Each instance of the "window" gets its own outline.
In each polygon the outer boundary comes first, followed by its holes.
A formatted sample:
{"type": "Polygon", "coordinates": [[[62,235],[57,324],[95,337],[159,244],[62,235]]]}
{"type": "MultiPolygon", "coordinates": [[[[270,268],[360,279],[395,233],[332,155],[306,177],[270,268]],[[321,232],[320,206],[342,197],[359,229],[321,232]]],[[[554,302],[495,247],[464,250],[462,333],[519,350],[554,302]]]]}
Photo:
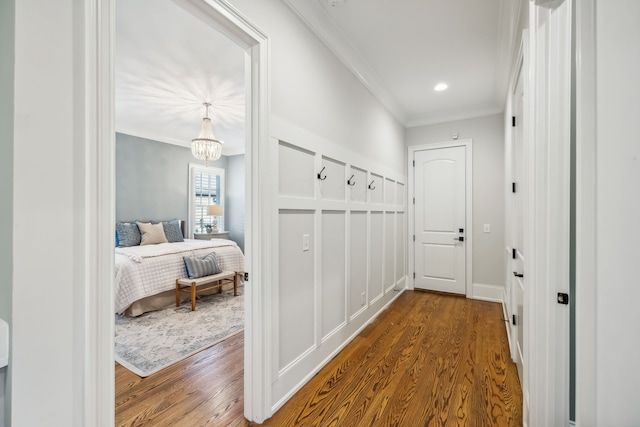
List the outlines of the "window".
{"type": "MultiPolygon", "coordinates": [[[[189,216],[190,220],[189,227],[189,235],[196,233],[207,233],[207,228],[211,229],[213,222],[213,217],[208,215],[207,209],[209,205],[215,204],[224,205],[224,170],[219,168],[205,167],[198,165],[190,165],[189,183],[190,191],[190,195],[189,216]]],[[[219,229],[224,229],[224,216],[218,217],[218,225],[219,229]]]]}

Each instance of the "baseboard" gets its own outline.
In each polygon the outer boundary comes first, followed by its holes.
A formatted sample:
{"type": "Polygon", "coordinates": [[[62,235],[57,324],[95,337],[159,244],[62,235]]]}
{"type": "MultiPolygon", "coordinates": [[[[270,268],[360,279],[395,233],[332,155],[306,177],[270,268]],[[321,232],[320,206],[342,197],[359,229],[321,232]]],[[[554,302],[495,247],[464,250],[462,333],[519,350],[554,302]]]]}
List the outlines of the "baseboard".
{"type": "Polygon", "coordinates": [[[504,287],[502,286],[491,285],[476,283],[472,283],[472,299],[494,302],[502,303],[504,296],[504,287]]]}

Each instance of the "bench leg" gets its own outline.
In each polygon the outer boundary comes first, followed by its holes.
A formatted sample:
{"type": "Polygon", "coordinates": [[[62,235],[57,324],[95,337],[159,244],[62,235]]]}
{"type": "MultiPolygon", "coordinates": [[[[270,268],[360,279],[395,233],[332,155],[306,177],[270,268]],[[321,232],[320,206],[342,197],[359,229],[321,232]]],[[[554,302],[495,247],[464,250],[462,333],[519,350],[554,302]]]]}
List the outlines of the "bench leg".
{"type": "Polygon", "coordinates": [[[193,282],[191,284],[191,307],[192,311],[195,311],[196,301],[196,284],[197,283],[193,282]]]}
{"type": "Polygon", "coordinates": [[[180,285],[178,282],[178,280],[176,280],[176,292],[175,290],[176,296],[176,307],[178,307],[181,305],[180,290],[180,285]]]}
{"type": "Polygon", "coordinates": [[[236,296],[238,295],[237,291],[238,281],[238,277],[239,273],[235,272],[237,273],[234,276],[234,296],[236,296]]]}

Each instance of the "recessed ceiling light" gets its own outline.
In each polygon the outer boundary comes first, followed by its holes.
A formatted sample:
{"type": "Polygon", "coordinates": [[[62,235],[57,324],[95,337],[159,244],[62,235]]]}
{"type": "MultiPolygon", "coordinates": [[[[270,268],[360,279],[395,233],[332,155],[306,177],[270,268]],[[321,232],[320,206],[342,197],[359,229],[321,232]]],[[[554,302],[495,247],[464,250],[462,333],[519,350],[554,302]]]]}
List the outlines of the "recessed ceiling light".
{"type": "Polygon", "coordinates": [[[327,2],[330,6],[334,7],[336,6],[340,6],[344,4],[345,2],[345,0],[327,0],[327,2]]]}
{"type": "Polygon", "coordinates": [[[449,86],[445,83],[438,83],[434,88],[435,91],[443,91],[447,89],[448,87],[449,86]]]}

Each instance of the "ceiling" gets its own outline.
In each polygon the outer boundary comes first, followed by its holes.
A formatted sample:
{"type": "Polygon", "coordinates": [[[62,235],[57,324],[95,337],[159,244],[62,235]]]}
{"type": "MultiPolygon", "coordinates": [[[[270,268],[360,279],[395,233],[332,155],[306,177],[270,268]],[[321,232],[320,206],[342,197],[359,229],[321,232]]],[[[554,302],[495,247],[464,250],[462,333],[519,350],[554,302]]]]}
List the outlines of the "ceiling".
{"type": "MultiPolygon", "coordinates": [[[[283,0],[347,66],[400,123],[409,127],[480,116],[502,112],[508,83],[509,68],[514,48],[516,22],[522,2],[518,0],[283,0]],[[440,82],[448,84],[448,90],[436,92],[433,87],[440,82]]],[[[186,146],[198,135],[204,111],[201,102],[212,102],[212,120],[217,138],[225,141],[223,155],[244,153],[245,73],[245,52],[223,35],[170,0],[119,0],[116,6],[115,82],[116,86],[116,131],[128,134],[186,146]]]]}
{"type": "Polygon", "coordinates": [[[212,102],[211,116],[216,138],[223,141],[223,155],[232,155],[244,152],[245,81],[245,53],[239,46],[170,0],[120,0],[116,4],[115,93],[116,116],[115,125],[117,132],[190,147],[191,140],[198,136],[204,114],[203,102],[212,102]]]}

